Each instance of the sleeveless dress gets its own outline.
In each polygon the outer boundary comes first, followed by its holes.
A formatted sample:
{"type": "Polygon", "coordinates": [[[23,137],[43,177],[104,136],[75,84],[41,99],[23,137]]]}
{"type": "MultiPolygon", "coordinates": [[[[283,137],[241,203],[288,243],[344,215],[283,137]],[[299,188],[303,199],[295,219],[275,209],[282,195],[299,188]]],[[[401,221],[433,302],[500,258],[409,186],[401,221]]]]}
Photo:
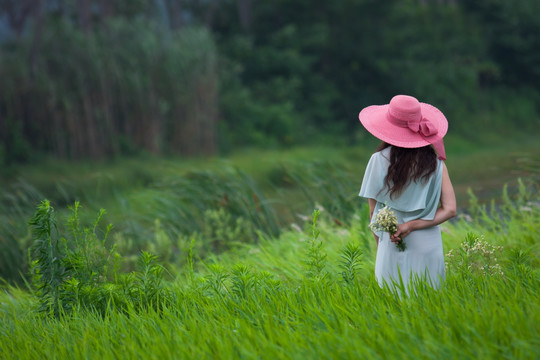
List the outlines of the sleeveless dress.
{"type": "MultiPolygon", "coordinates": [[[[397,249],[396,244],[390,241],[390,235],[386,232],[375,233],[379,238],[375,267],[375,275],[381,287],[386,283],[391,287],[402,282],[408,295],[409,285],[417,277],[428,281],[435,288],[439,288],[445,277],[444,257],[440,227],[435,226],[429,228],[413,231],[404,239],[406,250],[402,252],[397,249]]],[[[393,210],[399,223],[402,223],[417,219],[433,220],[439,203],[441,192],[443,164],[441,160],[437,160],[436,170],[427,181],[411,181],[404,189],[399,196],[395,196],[391,199],[385,186],[384,181],[390,162],[390,146],[372,155],[365,172],[359,196],[373,199],[377,201],[373,214],[374,218],[380,208],[386,205],[393,210]]]]}

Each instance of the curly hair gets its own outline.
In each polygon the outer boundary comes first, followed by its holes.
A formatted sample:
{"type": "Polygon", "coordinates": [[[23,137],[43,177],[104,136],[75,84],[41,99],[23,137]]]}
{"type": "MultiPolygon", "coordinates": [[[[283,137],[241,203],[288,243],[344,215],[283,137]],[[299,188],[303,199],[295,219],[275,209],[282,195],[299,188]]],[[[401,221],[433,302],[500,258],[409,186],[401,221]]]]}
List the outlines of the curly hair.
{"type": "Polygon", "coordinates": [[[390,198],[398,196],[411,181],[427,181],[437,168],[437,156],[431,145],[418,148],[404,148],[395,146],[382,142],[376,150],[380,151],[390,146],[390,163],[387,174],[384,180],[384,183],[390,194],[390,198]]]}

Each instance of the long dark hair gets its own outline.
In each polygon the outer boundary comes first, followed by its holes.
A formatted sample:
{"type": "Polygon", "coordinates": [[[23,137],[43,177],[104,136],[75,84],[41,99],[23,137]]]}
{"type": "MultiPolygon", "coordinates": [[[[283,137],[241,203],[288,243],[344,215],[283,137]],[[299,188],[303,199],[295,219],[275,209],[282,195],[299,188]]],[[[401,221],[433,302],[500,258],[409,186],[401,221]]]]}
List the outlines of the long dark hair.
{"type": "Polygon", "coordinates": [[[390,146],[390,163],[387,174],[384,180],[385,185],[390,194],[391,199],[395,195],[399,195],[406,185],[413,181],[427,181],[432,173],[434,173],[437,167],[437,156],[431,145],[418,148],[404,148],[395,146],[382,142],[376,150],[380,151],[390,146]]]}

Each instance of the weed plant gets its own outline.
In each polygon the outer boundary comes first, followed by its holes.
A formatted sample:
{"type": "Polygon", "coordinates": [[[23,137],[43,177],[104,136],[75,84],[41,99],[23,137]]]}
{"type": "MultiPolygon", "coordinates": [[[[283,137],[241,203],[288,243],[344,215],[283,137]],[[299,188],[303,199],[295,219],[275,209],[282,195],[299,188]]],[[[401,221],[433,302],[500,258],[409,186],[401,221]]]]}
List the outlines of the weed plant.
{"type": "Polygon", "coordinates": [[[112,226],[108,225],[100,239],[98,226],[106,212],[102,209],[91,227],[83,227],[80,222],[78,201],[71,209],[72,214],[67,220],[64,234],[58,229],[55,210],[46,199],[37,208],[36,212],[29,222],[34,239],[34,244],[31,250],[32,289],[39,302],[39,311],[57,317],[83,309],[105,314],[110,309],[121,311],[162,306],[161,302],[167,299],[162,282],[163,267],[156,262],[156,256],[143,251],[139,257],[137,271],[127,274],[120,274],[118,270],[120,258],[114,247],[107,247],[107,238],[112,226]]]}

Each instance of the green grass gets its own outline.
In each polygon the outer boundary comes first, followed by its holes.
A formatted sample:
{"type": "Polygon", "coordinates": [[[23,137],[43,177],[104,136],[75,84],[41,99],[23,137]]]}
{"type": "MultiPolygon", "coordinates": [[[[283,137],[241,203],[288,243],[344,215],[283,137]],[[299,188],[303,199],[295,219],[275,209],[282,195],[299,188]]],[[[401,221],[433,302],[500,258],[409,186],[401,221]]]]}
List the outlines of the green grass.
{"type": "Polygon", "coordinates": [[[443,226],[444,251],[454,253],[448,257],[447,280],[438,292],[418,283],[416,295],[400,297],[388,289],[380,289],[373,277],[375,245],[367,227],[367,208],[360,210],[350,226],[338,226],[328,212],[322,210],[314,236],[309,220],[298,224],[303,230],[284,231],[278,238],[267,238],[254,245],[245,245],[201,261],[195,253],[193,270],[188,266],[172,270],[165,284],[169,295],[160,310],[129,308],[122,312],[111,308],[104,312],[83,307],[59,317],[48,317],[38,312],[39,300],[26,290],[7,287],[0,296],[0,357],[33,359],[54,358],[115,358],[294,359],[322,358],[519,359],[536,359],[540,353],[540,242],[540,199],[521,189],[516,196],[501,194],[499,207],[493,210],[481,205],[473,207],[456,221],[443,226]],[[348,244],[355,244],[362,252],[353,281],[345,282],[342,274],[344,250],[348,244]],[[466,252],[467,244],[477,244],[476,238],[485,239],[489,247],[502,246],[496,257],[482,252],[466,252]],[[504,275],[488,270],[490,265],[498,264],[504,275]],[[314,273],[314,259],[320,259],[319,276],[314,273]]]}
{"type": "MultiPolygon", "coordinates": [[[[53,198],[60,224],[70,213],[64,208],[78,198],[82,201],[81,224],[91,224],[101,206],[108,209],[103,221],[114,223],[107,245],[115,243],[125,262],[117,277],[100,279],[103,257],[86,257],[94,262],[85,271],[79,270],[91,285],[79,293],[67,277],[61,279],[59,290],[71,306],[51,317],[38,310],[43,304],[39,291],[5,285],[0,295],[0,358],[38,359],[47,358],[192,358],[303,359],[308,358],[537,359],[540,353],[540,269],[540,213],[538,189],[540,151],[536,139],[524,138],[499,146],[483,146],[460,139],[448,140],[448,167],[458,195],[459,216],[442,227],[445,252],[449,252],[447,280],[439,292],[419,284],[415,296],[401,298],[376,284],[373,274],[376,247],[367,228],[367,205],[356,197],[365,165],[376,143],[370,140],[356,147],[318,147],[268,151],[252,150],[222,158],[176,159],[122,159],[99,163],[83,162],[76,164],[53,161],[34,166],[17,168],[11,176],[3,177],[2,212],[0,219],[0,270],[14,277],[28,269],[27,254],[33,239],[26,225],[38,202],[45,197],[53,198]],[[153,268],[162,271],[163,283],[154,273],[135,267],[141,248],[159,255],[160,266],[153,268]],[[467,253],[467,244],[476,238],[503,249],[495,253],[467,253]],[[313,238],[308,214],[316,207],[321,209],[318,239],[313,238]],[[280,234],[260,231],[264,226],[273,215],[280,234]],[[356,262],[350,259],[354,248],[362,253],[356,262]],[[148,287],[148,278],[160,289],[156,292],[148,287]],[[471,197],[467,191],[471,187],[476,195],[471,197]]],[[[63,241],[70,243],[72,237],[65,231],[63,241]]],[[[92,233],[85,233],[84,241],[92,241],[92,233]]],[[[73,250],[75,261],[83,254],[73,250]]]]}
{"type": "MultiPolygon", "coordinates": [[[[323,205],[333,215],[336,222],[347,223],[351,215],[362,203],[356,195],[360,186],[365,165],[377,143],[375,139],[364,134],[358,138],[358,145],[347,147],[317,146],[276,150],[247,149],[231,154],[226,158],[219,157],[182,159],[145,157],[107,160],[100,162],[82,161],[75,163],[49,159],[37,164],[6,169],[0,181],[2,188],[0,208],[0,276],[10,281],[20,281],[20,273],[27,272],[26,250],[31,239],[26,224],[36,204],[46,197],[60,211],[79,200],[89,216],[81,220],[89,221],[102,207],[108,209],[104,220],[115,225],[115,240],[126,254],[131,253],[134,262],[138,251],[144,249],[154,252],[169,260],[187,247],[194,232],[202,233],[209,223],[228,222],[228,234],[237,233],[242,226],[246,235],[258,229],[275,235],[277,230],[299,220],[298,214],[308,215],[314,207],[323,205]],[[228,204],[225,216],[216,212],[228,204]],[[245,228],[244,223],[254,225],[252,229],[245,228]],[[155,236],[163,232],[168,236],[155,236]],[[206,178],[202,183],[196,179],[206,178]]],[[[449,136],[447,141],[448,167],[455,187],[460,210],[466,211],[469,200],[468,190],[472,189],[481,203],[495,197],[505,183],[509,184],[509,193],[515,194],[518,176],[524,178],[531,187],[530,191],[536,191],[539,178],[540,151],[536,137],[512,134],[511,140],[503,141],[502,135],[482,142],[449,136]]],[[[211,248],[198,241],[199,253],[207,252],[211,248]]],[[[223,250],[229,246],[216,245],[214,240],[213,246],[223,250]]]]}
{"type": "MultiPolygon", "coordinates": [[[[273,194],[275,189],[269,180],[282,164],[294,164],[315,161],[325,161],[345,167],[357,180],[359,188],[365,164],[378,143],[376,139],[362,134],[355,146],[311,146],[287,149],[268,150],[254,149],[239,150],[225,157],[177,158],[156,158],[148,155],[136,158],[122,158],[99,161],[82,160],[75,162],[52,159],[45,159],[33,165],[21,165],[3,169],[0,184],[3,189],[10,190],[18,182],[23,181],[33,187],[40,193],[58,205],[72,204],[74,200],[79,200],[88,205],[96,203],[112,211],[117,206],[116,199],[147,188],[156,182],[184,175],[189,172],[202,170],[217,171],[226,167],[238,168],[248,174],[266,192],[273,194]]],[[[446,140],[448,159],[447,163],[457,190],[458,198],[467,201],[467,188],[472,186],[475,192],[486,193],[487,198],[493,197],[493,190],[497,191],[504,184],[515,180],[519,176],[525,177],[538,174],[540,151],[536,134],[527,135],[513,133],[488,136],[488,140],[477,138],[470,140],[449,135],[446,140]]]]}

